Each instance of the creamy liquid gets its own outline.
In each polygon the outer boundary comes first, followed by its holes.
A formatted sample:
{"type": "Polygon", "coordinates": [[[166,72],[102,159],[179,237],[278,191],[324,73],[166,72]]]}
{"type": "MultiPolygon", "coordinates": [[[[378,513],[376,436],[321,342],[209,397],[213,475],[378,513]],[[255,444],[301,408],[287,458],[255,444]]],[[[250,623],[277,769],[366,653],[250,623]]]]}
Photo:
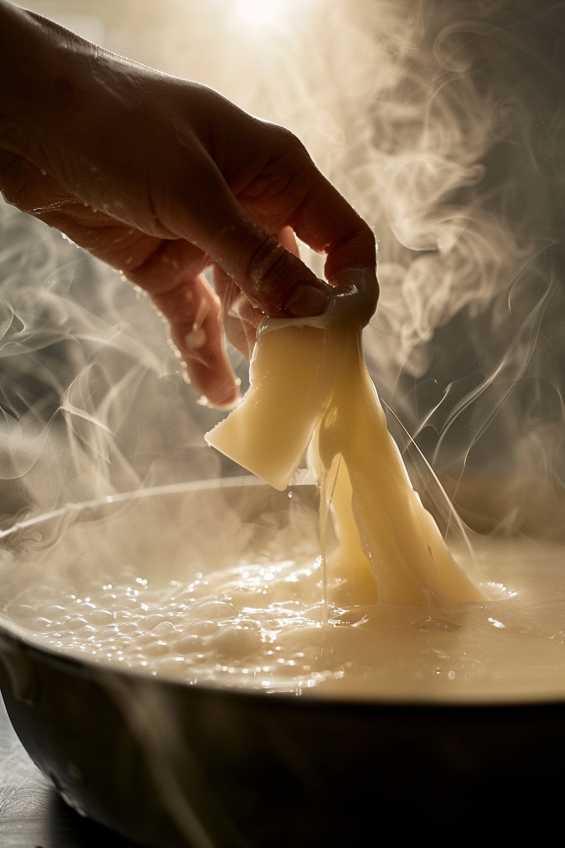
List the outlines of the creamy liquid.
{"type": "Polygon", "coordinates": [[[485,540],[478,545],[478,555],[492,581],[482,587],[492,600],[442,608],[358,602],[358,581],[343,579],[338,570],[329,567],[327,604],[323,601],[321,561],[240,562],[222,571],[201,575],[190,583],[147,581],[125,567],[113,583],[92,584],[80,596],[60,578],[40,590],[35,583],[10,598],[2,613],[28,629],[51,648],[92,660],[196,683],[345,698],[489,701],[565,697],[565,549],[528,542],[485,540]]]}
{"type": "MultiPolygon", "coordinates": [[[[280,321],[275,331],[261,333],[252,365],[251,388],[240,406],[208,437],[210,442],[277,487],[283,490],[314,434],[314,461],[322,482],[322,519],[331,503],[336,513],[340,546],[327,560],[240,561],[223,570],[199,575],[191,583],[138,577],[144,566],[116,568],[116,577],[77,591],[61,577],[39,592],[36,582],[8,597],[3,613],[54,648],[95,660],[197,683],[301,694],[308,692],[347,698],[491,701],[565,696],[565,574],[563,549],[537,546],[524,540],[509,542],[486,540],[478,552],[490,581],[477,587],[447,550],[437,528],[412,489],[363,363],[359,331],[350,325],[298,326],[280,321]]],[[[21,574],[15,574],[14,587],[21,586],[21,574]]]]}
{"type": "Polygon", "coordinates": [[[365,576],[365,599],[397,604],[453,604],[480,600],[485,597],[451,556],[431,515],[424,509],[410,482],[398,450],[387,429],[385,416],[365,366],[361,342],[361,327],[347,315],[344,320],[336,309],[321,326],[282,321],[266,322],[258,337],[250,372],[251,386],[240,405],[206,437],[209,443],[278,489],[284,489],[314,436],[314,463],[322,484],[323,506],[333,506],[342,547],[336,556],[345,575],[365,576]]]}

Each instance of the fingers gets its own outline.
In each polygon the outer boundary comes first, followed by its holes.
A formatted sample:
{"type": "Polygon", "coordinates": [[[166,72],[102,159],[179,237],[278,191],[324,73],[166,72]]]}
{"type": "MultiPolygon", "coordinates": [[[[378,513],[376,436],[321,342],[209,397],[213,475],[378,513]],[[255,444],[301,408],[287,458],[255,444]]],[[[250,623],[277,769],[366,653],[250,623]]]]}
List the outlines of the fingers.
{"type": "Polygon", "coordinates": [[[379,291],[376,273],[376,246],[374,234],[368,225],[347,202],[332,184],[322,175],[303,150],[302,156],[308,160],[303,170],[302,185],[303,197],[287,221],[299,238],[317,252],[326,254],[325,275],[336,287],[354,290],[358,303],[358,315],[367,324],[376,307],[379,291]]]}
{"type": "Polygon", "coordinates": [[[224,331],[231,342],[247,359],[251,359],[256,339],[256,329],[264,313],[252,306],[249,300],[240,290],[231,278],[218,266],[214,266],[214,286],[221,303],[221,319],[224,331]]]}
{"type": "MultiPolygon", "coordinates": [[[[256,330],[264,314],[261,310],[253,306],[249,300],[240,290],[229,275],[218,266],[214,265],[214,285],[216,293],[220,297],[222,322],[225,333],[232,343],[247,359],[251,358],[256,340],[256,330]]],[[[299,257],[299,251],[295,236],[291,228],[287,227],[276,233],[277,240],[294,256],[299,257]]]]}
{"type": "Polygon", "coordinates": [[[242,292],[246,294],[253,306],[272,317],[301,317],[324,314],[332,294],[331,287],[318,278],[295,256],[256,223],[243,214],[238,214],[236,222],[225,225],[218,233],[218,241],[206,244],[206,252],[214,258],[217,263],[237,284],[242,292]]]}
{"type": "Polygon", "coordinates": [[[128,277],[147,291],[158,308],[170,323],[172,340],[176,346],[190,381],[212,405],[222,408],[232,408],[239,399],[239,382],[232,369],[226,355],[220,319],[220,302],[200,271],[206,259],[190,245],[181,241],[163,242],[160,248],[134,272],[128,273],[128,277]]]}
{"type": "Polygon", "coordinates": [[[111,265],[124,271],[130,280],[146,290],[171,325],[171,336],[178,349],[190,381],[213,405],[229,408],[239,400],[238,382],[227,359],[220,325],[218,300],[200,273],[206,259],[197,248],[183,241],[163,241],[122,225],[73,198],[51,178],[20,157],[0,151],[0,185],[7,201],[65,232],[71,239],[111,265]]]}
{"type": "MultiPolygon", "coordinates": [[[[366,323],[377,305],[378,289],[375,271],[376,261],[375,237],[371,229],[329,181],[317,169],[307,151],[297,138],[283,128],[270,126],[266,130],[272,140],[274,152],[271,163],[261,181],[261,191],[250,185],[242,189],[238,196],[247,211],[260,222],[266,223],[271,232],[284,225],[318,253],[326,254],[325,275],[334,285],[350,287],[355,284],[351,278],[351,272],[354,268],[358,282],[364,286],[364,314],[366,323]]],[[[279,234],[278,239],[288,247],[279,234]]]]}
{"type": "Polygon", "coordinates": [[[219,325],[219,302],[200,273],[205,260],[200,250],[185,242],[175,241],[165,242],[114,222],[102,213],[98,213],[69,195],[54,180],[20,157],[0,150],[0,185],[6,200],[65,232],[71,239],[111,265],[124,271],[131,280],[146,290],[171,324],[171,336],[179,351],[189,378],[196,388],[213,404],[220,407],[232,407],[239,398],[238,382],[226,357],[221,329],[219,325]]]}
{"type": "Polygon", "coordinates": [[[239,383],[226,357],[219,319],[219,301],[202,275],[171,291],[153,297],[154,302],[171,324],[171,337],[177,348],[186,370],[189,380],[211,405],[221,408],[232,408],[239,399],[239,383]]]}
{"type": "Polygon", "coordinates": [[[269,179],[257,180],[263,188],[255,193],[249,185],[240,195],[243,207],[234,196],[220,173],[210,161],[200,172],[202,183],[197,189],[191,184],[191,206],[193,210],[195,195],[199,197],[197,222],[189,209],[179,209],[178,221],[165,223],[180,236],[197,243],[248,297],[253,306],[272,317],[303,317],[323,314],[336,290],[317,277],[273,235],[287,225],[314,250],[327,253],[326,276],[331,280],[350,268],[365,269],[363,279],[369,292],[365,301],[372,303],[371,314],[376,304],[378,289],[375,271],[375,240],[371,229],[316,168],[303,149],[295,144],[289,156],[274,158],[269,179]],[[267,222],[269,229],[260,225],[267,222]]]}
{"type": "Polygon", "coordinates": [[[317,277],[294,255],[247,213],[237,201],[219,172],[211,161],[204,163],[199,175],[199,185],[192,179],[183,192],[179,190],[174,212],[165,221],[166,226],[180,237],[193,242],[223,270],[249,299],[252,305],[271,317],[299,317],[323,314],[332,295],[332,288],[317,277]],[[191,202],[181,203],[183,197],[188,198],[191,202]]]}

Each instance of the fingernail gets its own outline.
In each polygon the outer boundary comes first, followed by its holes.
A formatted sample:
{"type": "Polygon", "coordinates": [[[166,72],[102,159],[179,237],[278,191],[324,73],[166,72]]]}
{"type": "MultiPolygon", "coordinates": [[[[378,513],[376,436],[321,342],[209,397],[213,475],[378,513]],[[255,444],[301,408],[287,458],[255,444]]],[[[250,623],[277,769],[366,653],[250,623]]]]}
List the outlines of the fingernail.
{"type": "Polygon", "coordinates": [[[361,268],[352,268],[340,272],[333,277],[331,282],[337,287],[351,290],[354,289],[358,293],[363,294],[367,293],[376,296],[378,295],[378,285],[375,267],[363,267],[361,268]]]}
{"type": "Polygon", "coordinates": [[[364,267],[344,270],[333,276],[331,282],[336,288],[336,302],[340,302],[341,310],[346,309],[356,315],[364,326],[369,322],[376,308],[379,294],[379,287],[375,267],[364,267]]]}
{"type": "Polygon", "coordinates": [[[287,313],[294,317],[307,317],[321,315],[326,311],[330,297],[330,292],[326,292],[316,287],[305,284],[299,284],[284,304],[284,308],[287,313]]]}

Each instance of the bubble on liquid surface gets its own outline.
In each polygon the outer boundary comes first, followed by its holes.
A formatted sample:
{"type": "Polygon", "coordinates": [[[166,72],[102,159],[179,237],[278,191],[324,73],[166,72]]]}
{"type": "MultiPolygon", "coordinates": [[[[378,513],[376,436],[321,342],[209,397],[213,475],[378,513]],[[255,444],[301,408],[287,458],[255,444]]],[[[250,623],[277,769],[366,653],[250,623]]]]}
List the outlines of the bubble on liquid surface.
{"type": "MultiPolygon", "coordinates": [[[[549,552],[544,560],[537,547],[530,571],[535,588],[535,604],[524,578],[525,564],[518,573],[501,567],[495,581],[507,591],[485,602],[440,610],[335,601],[330,581],[327,605],[323,600],[321,563],[316,561],[245,562],[183,582],[138,578],[133,569],[123,569],[121,575],[88,581],[88,593],[55,574],[47,592],[31,578],[28,586],[19,574],[10,597],[5,587],[0,613],[33,632],[38,640],[52,649],[138,672],[175,678],[190,684],[199,683],[302,694],[316,690],[332,696],[426,698],[480,698],[486,692],[529,694],[563,692],[565,676],[565,624],[562,601],[565,587],[561,558],[549,552]]],[[[515,565],[518,553],[523,564],[533,556],[522,542],[519,552],[514,548],[499,561],[515,565]]]]}

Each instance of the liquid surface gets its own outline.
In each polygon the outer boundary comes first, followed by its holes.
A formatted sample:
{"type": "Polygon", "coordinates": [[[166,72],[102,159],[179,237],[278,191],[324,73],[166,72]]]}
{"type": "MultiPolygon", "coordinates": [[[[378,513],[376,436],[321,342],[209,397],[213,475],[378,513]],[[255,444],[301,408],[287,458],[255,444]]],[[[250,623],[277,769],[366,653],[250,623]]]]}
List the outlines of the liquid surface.
{"type": "Polygon", "coordinates": [[[191,582],[136,579],[134,569],[121,569],[119,580],[109,583],[91,582],[80,597],[59,579],[40,591],[35,584],[13,594],[2,613],[33,632],[40,641],[56,650],[93,660],[195,683],[357,699],[448,700],[461,701],[532,700],[565,697],[565,549],[531,543],[485,540],[478,552],[492,580],[485,588],[494,600],[440,609],[357,603],[358,585],[329,572],[327,605],[322,599],[323,585],[320,561],[239,562],[231,568],[197,577],[191,582]]]}

